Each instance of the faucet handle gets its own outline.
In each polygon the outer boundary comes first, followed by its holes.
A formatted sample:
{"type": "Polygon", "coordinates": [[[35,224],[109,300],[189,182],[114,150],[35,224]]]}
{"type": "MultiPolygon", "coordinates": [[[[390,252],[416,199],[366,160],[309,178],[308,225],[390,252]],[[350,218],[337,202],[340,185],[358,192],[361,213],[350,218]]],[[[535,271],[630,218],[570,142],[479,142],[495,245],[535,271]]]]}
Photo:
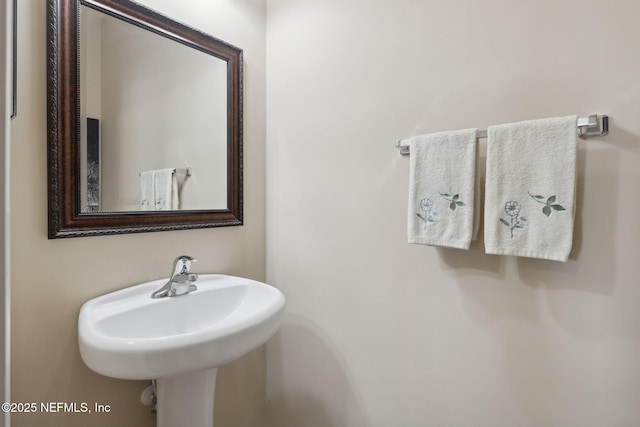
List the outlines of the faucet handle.
{"type": "Polygon", "coordinates": [[[183,255],[178,257],[174,260],[173,271],[172,277],[173,276],[180,274],[190,273],[190,270],[192,262],[197,262],[197,259],[187,255],[183,255]]]}

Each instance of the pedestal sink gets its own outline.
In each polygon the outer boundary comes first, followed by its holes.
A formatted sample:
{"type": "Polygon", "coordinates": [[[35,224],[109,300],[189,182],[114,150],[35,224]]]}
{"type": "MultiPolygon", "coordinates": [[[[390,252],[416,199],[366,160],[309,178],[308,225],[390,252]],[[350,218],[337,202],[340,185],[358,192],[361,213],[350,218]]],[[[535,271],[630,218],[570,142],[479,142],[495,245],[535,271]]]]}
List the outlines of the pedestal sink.
{"type": "Polygon", "coordinates": [[[181,296],[152,299],[151,294],[162,286],[167,280],[154,281],[133,286],[92,299],[82,306],[78,320],[80,353],[85,364],[94,371],[109,377],[125,379],[157,379],[157,410],[159,427],[179,426],[213,427],[213,403],[217,368],[247,353],[265,343],[278,329],[284,312],[285,298],[279,290],[264,283],[233,276],[208,274],[199,276],[196,291],[181,296]]]}

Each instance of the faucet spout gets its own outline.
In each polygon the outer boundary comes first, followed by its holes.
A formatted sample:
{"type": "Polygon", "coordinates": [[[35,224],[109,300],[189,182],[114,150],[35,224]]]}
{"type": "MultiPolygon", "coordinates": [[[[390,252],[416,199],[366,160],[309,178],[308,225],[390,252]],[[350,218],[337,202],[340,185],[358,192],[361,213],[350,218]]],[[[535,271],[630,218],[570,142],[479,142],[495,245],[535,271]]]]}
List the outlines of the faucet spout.
{"type": "Polygon", "coordinates": [[[163,287],[152,293],[151,297],[154,298],[171,297],[186,294],[191,292],[197,290],[197,286],[194,284],[198,278],[197,274],[190,272],[191,264],[197,261],[196,259],[189,256],[184,255],[176,258],[173,265],[172,274],[167,282],[163,287]]]}

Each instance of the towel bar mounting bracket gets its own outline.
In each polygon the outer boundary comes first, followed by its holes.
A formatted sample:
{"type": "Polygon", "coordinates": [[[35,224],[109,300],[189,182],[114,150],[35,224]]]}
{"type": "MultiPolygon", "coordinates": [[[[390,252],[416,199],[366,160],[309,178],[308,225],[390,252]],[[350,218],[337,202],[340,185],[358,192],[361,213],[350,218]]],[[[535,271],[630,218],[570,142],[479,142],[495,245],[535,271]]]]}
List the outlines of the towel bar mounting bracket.
{"type": "Polygon", "coordinates": [[[591,115],[587,117],[579,117],[577,120],[577,124],[579,137],[584,138],[591,136],[604,136],[608,134],[608,115],[591,115]]]}

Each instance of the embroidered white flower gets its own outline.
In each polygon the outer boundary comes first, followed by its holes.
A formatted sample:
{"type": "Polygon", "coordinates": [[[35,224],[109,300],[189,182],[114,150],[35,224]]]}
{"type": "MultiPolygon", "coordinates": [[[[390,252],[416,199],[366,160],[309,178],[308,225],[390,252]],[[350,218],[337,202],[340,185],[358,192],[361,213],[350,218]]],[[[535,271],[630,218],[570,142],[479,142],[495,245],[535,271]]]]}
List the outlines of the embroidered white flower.
{"type": "Polygon", "coordinates": [[[507,215],[513,218],[517,218],[519,214],[521,209],[521,205],[516,201],[510,201],[505,204],[505,211],[507,215]]]}
{"type": "Polygon", "coordinates": [[[502,218],[499,219],[501,223],[509,228],[510,232],[510,237],[513,239],[514,235],[513,233],[515,229],[524,229],[528,227],[528,222],[526,218],[519,216],[521,209],[521,205],[516,201],[510,201],[505,204],[504,210],[508,217],[510,217],[509,220],[502,218]]]}
{"type": "Polygon", "coordinates": [[[425,228],[427,223],[432,222],[436,222],[438,219],[438,215],[433,209],[433,201],[427,198],[420,200],[420,208],[424,213],[424,215],[416,212],[416,216],[422,220],[425,224],[425,228]]]}
{"type": "Polygon", "coordinates": [[[433,203],[430,199],[426,198],[420,201],[420,207],[422,211],[426,212],[431,210],[432,209],[433,203]]]}

